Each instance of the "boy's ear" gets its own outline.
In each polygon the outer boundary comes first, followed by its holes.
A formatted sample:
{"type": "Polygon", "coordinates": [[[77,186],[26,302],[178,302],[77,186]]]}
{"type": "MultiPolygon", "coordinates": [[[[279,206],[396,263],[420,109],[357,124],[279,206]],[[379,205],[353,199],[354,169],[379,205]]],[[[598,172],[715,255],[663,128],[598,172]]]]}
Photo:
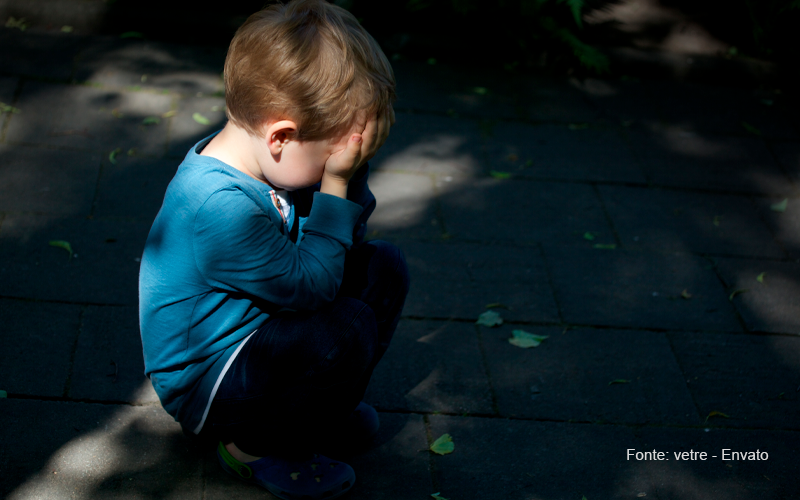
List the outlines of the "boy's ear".
{"type": "Polygon", "coordinates": [[[295,137],[298,130],[298,128],[295,122],[288,120],[282,120],[271,124],[266,129],[266,140],[270,151],[272,155],[276,156],[280,154],[287,143],[295,137]]]}

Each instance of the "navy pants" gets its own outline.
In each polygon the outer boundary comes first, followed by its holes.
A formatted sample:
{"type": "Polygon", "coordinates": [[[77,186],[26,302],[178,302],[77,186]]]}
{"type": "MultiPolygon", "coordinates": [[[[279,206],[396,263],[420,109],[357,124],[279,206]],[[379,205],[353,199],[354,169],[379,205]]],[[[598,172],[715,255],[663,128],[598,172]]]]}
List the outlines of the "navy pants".
{"type": "Polygon", "coordinates": [[[351,249],[346,256],[344,278],[337,299],[314,312],[276,314],[249,338],[224,377],[213,400],[203,434],[213,433],[214,437],[225,442],[233,441],[244,452],[255,456],[289,454],[311,450],[318,441],[333,434],[362,399],[374,368],[388,347],[399,320],[409,285],[408,271],[403,254],[397,247],[383,241],[369,241],[351,249]]]}

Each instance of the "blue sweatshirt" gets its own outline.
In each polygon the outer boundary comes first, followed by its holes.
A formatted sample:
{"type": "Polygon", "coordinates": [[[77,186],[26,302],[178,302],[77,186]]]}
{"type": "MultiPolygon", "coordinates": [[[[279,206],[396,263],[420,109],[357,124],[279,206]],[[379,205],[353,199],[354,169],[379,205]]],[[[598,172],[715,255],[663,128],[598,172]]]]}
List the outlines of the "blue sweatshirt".
{"type": "Polygon", "coordinates": [[[270,188],[215,158],[197,155],[215,134],[197,143],[188,153],[166,191],[164,201],[149,234],[142,259],[139,280],[139,315],[146,374],[150,379],[165,409],[188,430],[200,432],[220,379],[245,339],[280,309],[313,310],[334,299],[342,280],[345,252],[364,236],[366,220],[375,208],[375,200],[367,185],[368,165],[363,166],[350,181],[347,200],[317,192],[318,186],[292,192],[288,218],[275,205],[270,188]]]}

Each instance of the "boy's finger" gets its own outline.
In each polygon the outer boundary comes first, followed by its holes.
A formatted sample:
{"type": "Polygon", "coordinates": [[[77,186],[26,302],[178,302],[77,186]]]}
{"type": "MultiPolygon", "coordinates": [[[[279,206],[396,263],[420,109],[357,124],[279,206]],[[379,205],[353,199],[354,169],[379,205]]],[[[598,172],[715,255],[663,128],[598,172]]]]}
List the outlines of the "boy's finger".
{"type": "Polygon", "coordinates": [[[374,146],[377,142],[378,137],[377,136],[378,128],[377,117],[371,117],[367,122],[363,133],[362,134],[363,142],[361,146],[361,150],[364,154],[364,156],[370,156],[374,151],[374,146]]]}

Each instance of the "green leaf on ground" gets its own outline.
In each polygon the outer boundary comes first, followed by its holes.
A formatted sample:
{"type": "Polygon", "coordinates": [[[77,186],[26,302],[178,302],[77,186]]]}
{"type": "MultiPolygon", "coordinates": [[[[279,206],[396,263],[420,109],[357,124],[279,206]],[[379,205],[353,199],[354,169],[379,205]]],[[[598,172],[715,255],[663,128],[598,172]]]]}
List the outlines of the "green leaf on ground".
{"type": "Polygon", "coordinates": [[[689,290],[685,289],[681,292],[681,297],[684,299],[690,299],[692,296],[692,294],[687,291],[689,290]]]}
{"type": "Polygon", "coordinates": [[[492,327],[500,325],[504,322],[502,318],[496,311],[489,310],[481,314],[476,322],[477,325],[492,327]]]}
{"type": "Polygon", "coordinates": [[[770,209],[775,212],[783,213],[786,209],[788,204],[788,199],[785,199],[781,201],[781,202],[770,205],[770,209]]]}
{"type": "Polygon", "coordinates": [[[299,476],[300,476],[300,472],[294,472],[290,473],[291,480],[298,480],[299,476]]]}
{"type": "Polygon", "coordinates": [[[197,112],[195,112],[192,116],[192,117],[196,122],[201,124],[204,125],[210,125],[210,120],[201,114],[197,112]]]}
{"type": "Polygon", "coordinates": [[[734,297],[740,294],[744,293],[748,291],[748,289],[735,289],[729,296],[729,301],[732,301],[734,297]]]}
{"type": "Polygon", "coordinates": [[[19,113],[19,109],[10,105],[8,105],[2,102],[0,102],[0,113],[19,113]]]}
{"type": "Polygon", "coordinates": [[[612,250],[617,248],[617,244],[595,244],[594,243],[593,248],[598,249],[607,249],[612,250]]]}
{"type": "Polygon", "coordinates": [[[764,283],[764,279],[766,272],[761,272],[756,278],[756,280],[760,283],[764,283]]]}
{"type": "Polygon", "coordinates": [[[162,118],[169,118],[174,116],[178,113],[177,112],[176,110],[171,110],[161,114],[162,118]]]}
{"type": "Polygon", "coordinates": [[[729,415],[719,411],[711,411],[706,418],[705,421],[708,421],[709,418],[714,417],[730,418],[729,415]]]}
{"type": "Polygon", "coordinates": [[[475,94],[481,95],[485,95],[489,92],[487,88],[483,87],[475,87],[472,89],[475,94]]]}
{"type": "Polygon", "coordinates": [[[485,305],[485,309],[501,308],[509,310],[512,310],[513,308],[504,304],[498,302],[496,303],[492,303],[485,305]]]}
{"type": "Polygon", "coordinates": [[[69,242],[61,240],[52,240],[48,242],[50,246],[61,248],[65,250],[69,253],[69,258],[71,259],[73,255],[73,251],[69,242]]]}
{"type": "Polygon", "coordinates": [[[433,498],[439,500],[450,500],[446,498],[441,496],[440,497],[440,492],[439,492],[429,495],[433,498]]]}
{"type": "Polygon", "coordinates": [[[590,232],[589,233],[588,231],[584,233],[583,238],[587,240],[591,241],[595,240],[596,236],[596,233],[590,232]]]}
{"type": "Polygon", "coordinates": [[[713,223],[715,226],[719,226],[721,221],[722,216],[714,216],[713,221],[713,223]]]}
{"type": "Polygon", "coordinates": [[[437,62],[438,61],[434,58],[429,58],[427,61],[428,64],[431,65],[435,65],[437,62]]]}
{"type": "Polygon", "coordinates": [[[530,348],[539,346],[543,340],[549,338],[549,336],[539,335],[534,334],[521,330],[512,330],[512,337],[508,339],[509,343],[521,348],[530,348]]]}
{"type": "Polygon", "coordinates": [[[7,398],[7,392],[4,390],[0,390],[0,398],[7,398]]]}
{"type": "Polygon", "coordinates": [[[744,129],[753,134],[759,136],[761,135],[761,131],[759,129],[752,125],[742,120],[741,124],[744,129]]]}
{"type": "Polygon", "coordinates": [[[135,31],[127,31],[129,32],[125,32],[120,35],[120,38],[144,38],[144,37],[143,33],[135,31]]]}
{"type": "Polygon", "coordinates": [[[145,125],[154,125],[159,124],[161,120],[159,117],[152,116],[144,119],[143,118],[142,124],[145,125]]]}
{"type": "Polygon", "coordinates": [[[116,160],[117,155],[123,150],[121,148],[117,148],[110,152],[110,153],[108,157],[109,161],[113,164],[117,164],[117,158],[116,160]]]}
{"type": "Polygon", "coordinates": [[[623,379],[616,379],[609,382],[608,385],[621,384],[626,384],[631,382],[631,380],[623,379]]]}
{"type": "Polygon", "coordinates": [[[62,25],[61,31],[65,33],[70,33],[74,31],[74,29],[73,27],[68,25],[64,25],[63,27],[62,25]]]}
{"type": "Polygon", "coordinates": [[[449,434],[445,433],[433,442],[430,447],[430,450],[435,453],[441,455],[452,453],[454,450],[454,444],[452,438],[449,434]]]}
{"type": "Polygon", "coordinates": [[[500,179],[507,179],[511,178],[511,173],[507,172],[498,171],[492,170],[491,172],[490,170],[490,174],[493,178],[500,179]]]}

